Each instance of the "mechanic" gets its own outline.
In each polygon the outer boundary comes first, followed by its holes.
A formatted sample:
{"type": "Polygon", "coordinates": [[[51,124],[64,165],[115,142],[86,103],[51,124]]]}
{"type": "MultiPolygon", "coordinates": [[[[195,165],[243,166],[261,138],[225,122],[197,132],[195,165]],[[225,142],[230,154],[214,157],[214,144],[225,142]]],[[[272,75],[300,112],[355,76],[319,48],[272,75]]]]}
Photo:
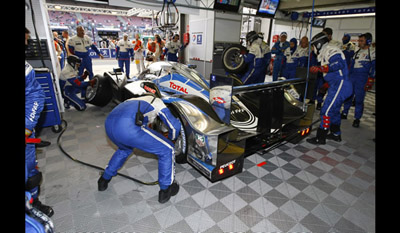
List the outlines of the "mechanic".
{"type": "Polygon", "coordinates": [[[128,35],[129,34],[125,33],[123,35],[123,39],[119,40],[116,45],[116,58],[118,61],[118,65],[121,69],[122,72],[124,72],[124,64],[125,66],[125,73],[127,78],[129,79],[130,69],[130,60],[132,60],[133,62],[134,56],[133,51],[133,47],[132,43],[128,40],[128,35]]]}
{"type": "MultiPolygon", "coordinates": [[[[143,151],[157,155],[158,159],[158,180],[160,188],[158,201],[162,204],[166,202],[179,191],[179,186],[175,180],[175,162],[174,145],[171,140],[176,140],[179,134],[181,126],[180,121],[172,115],[161,99],[152,94],[146,94],[145,96],[129,99],[118,105],[114,108],[108,116],[105,122],[106,133],[109,138],[118,148],[109,162],[103,174],[98,181],[98,190],[102,191],[106,190],[111,179],[123,165],[135,147],[143,151]],[[167,125],[169,129],[168,138],[153,130],[148,127],[148,123],[152,123],[157,116],[167,125]],[[142,115],[139,113],[139,108],[142,115]]],[[[140,86],[145,83],[139,83],[140,86]]],[[[143,89],[143,93],[147,92],[143,89]]],[[[141,88],[148,88],[141,86],[141,88]]]]}
{"type": "Polygon", "coordinates": [[[257,82],[260,83],[265,81],[265,76],[267,73],[271,58],[271,51],[269,46],[264,40],[264,36],[262,32],[258,33],[259,38],[258,39],[261,45],[261,52],[263,55],[263,62],[262,60],[263,68],[261,68],[265,71],[263,75],[260,75],[260,80],[257,82]]]}
{"type": "MultiPolygon", "coordinates": [[[[351,62],[349,74],[350,80],[353,85],[353,93],[355,100],[355,107],[354,120],[352,126],[359,128],[360,120],[363,114],[364,102],[366,91],[371,89],[374,83],[375,75],[375,49],[370,46],[372,42],[372,36],[370,33],[366,33],[359,36],[358,44],[359,48],[355,53],[351,62]]],[[[352,102],[353,97],[344,103],[344,108],[341,115],[342,119],[347,119],[347,115],[352,102]]]]}
{"type": "Polygon", "coordinates": [[[164,46],[164,44],[161,38],[158,34],[155,34],[155,41],[149,42],[151,41],[149,41],[147,46],[149,51],[152,53],[153,53],[152,60],[153,58],[153,62],[157,62],[158,61],[163,60],[162,49],[164,46]],[[162,54],[162,58],[161,56],[162,54]]]}
{"type": "Polygon", "coordinates": [[[298,55],[294,52],[297,50],[297,40],[294,38],[293,37],[290,41],[290,46],[286,49],[284,53],[285,57],[286,63],[284,67],[281,75],[287,79],[291,79],[295,78],[296,74],[296,70],[298,62],[298,56],[295,55],[298,55]]]}
{"type": "Polygon", "coordinates": [[[84,69],[86,69],[89,73],[89,79],[91,80],[94,76],[92,68],[92,60],[89,55],[89,48],[90,48],[95,51],[98,56],[102,59],[104,58],[103,56],[97,48],[91,41],[91,37],[90,39],[85,33],[84,29],[81,25],[76,28],[77,33],[78,34],[70,38],[68,44],[68,48],[71,54],[75,55],[82,59],[82,61],[78,74],[80,77],[83,73],[84,69]]]}
{"type": "Polygon", "coordinates": [[[134,44],[134,55],[135,63],[137,68],[138,74],[139,74],[144,71],[145,67],[144,66],[144,54],[143,56],[144,48],[143,43],[140,39],[140,36],[137,32],[135,35],[135,41],[131,42],[134,44]]]}
{"type": "Polygon", "coordinates": [[[318,56],[318,61],[321,61],[321,66],[313,66],[310,68],[310,72],[315,73],[319,71],[323,73],[325,81],[327,82],[329,86],[327,96],[322,107],[320,112],[321,122],[315,138],[307,139],[307,142],[314,144],[325,144],[327,138],[337,141],[341,141],[341,137],[340,124],[341,124],[340,109],[344,101],[352,95],[352,85],[348,78],[348,71],[345,58],[340,48],[337,47],[329,43],[328,37],[324,32],[320,32],[312,38],[311,45],[314,51],[318,56]],[[329,129],[331,133],[327,135],[329,129]]]}
{"type": "Polygon", "coordinates": [[[289,42],[286,41],[287,37],[287,33],[283,31],[280,35],[279,41],[274,44],[271,50],[271,54],[275,54],[275,56],[273,64],[273,81],[277,81],[278,80],[278,76],[280,76],[283,68],[285,64],[285,60],[284,51],[290,46],[289,42]]]}
{"type": "MultiPolygon", "coordinates": [[[[36,138],[34,129],[37,123],[44,106],[45,98],[45,94],[41,86],[37,81],[35,77],[35,72],[32,66],[25,60],[25,140],[36,138]]],[[[25,143],[25,152],[26,176],[28,177],[25,188],[31,193],[33,200],[32,205],[50,217],[54,214],[54,210],[49,206],[42,204],[39,200],[39,190],[42,179],[42,173],[38,169],[37,164],[35,144],[29,143],[25,143]]],[[[27,49],[30,39],[30,31],[25,27],[25,49],[27,49]]]]}
{"type": "Polygon", "coordinates": [[[168,56],[167,57],[167,60],[170,61],[178,62],[178,58],[177,54],[179,51],[183,51],[187,44],[182,45],[180,41],[179,40],[179,36],[178,34],[174,34],[172,38],[172,41],[168,41],[165,46],[164,55],[168,56]]]}
{"type": "Polygon", "coordinates": [[[308,65],[308,57],[309,43],[308,38],[307,36],[303,36],[300,41],[300,45],[295,52],[295,55],[298,59],[297,67],[307,67],[308,65]]]}
{"type": "Polygon", "coordinates": [[[350,34],[346,34],[346,32],[342,38],[343,45],[342,46],[342,51],[344,54],[346,58],[346,62],[348,66],[348,67],[350,70],[351,60],[354,55],[355,49],[355,45],[350,40],[351,37],[350,34]]]}
{"type": "Polygon", "coordinates": [[[72,55],[67,57],[67,63],[60,75],[60,87],[62,91],[62,95],[64,99],[64,107],[69,110],[71,103],[78,111],[82,111],[86,109],[85,101],[78,97],[76,93],[81,93],[81,97],[84,98],[86,94],[86,89],[89,84],[94,85],[97,79],[93,79],[88,82],[83,81],[87,76],[89,74],[86,70],[82,76],[78,76],[78,70],[81,64],[81,60],[78,56],[72,55]]]}
{"type": "Polygon", "coordinates": [[[264,55],[261,49],[261,41],[258,33],[254,31],[249,31],[246,36],[246,40],[247,48],[249,52],[247,54],[243,54],[245,63],[247,63],[247,70],[242,77],[239,76],[244,85],[257,83],[264,82],[265,76],[265,67],[263,63],[264,61],[264,55]]]}
{"type": "Polygon", "coordinates": [[[333,31],[331,28],[327,27],[328,28],[325,28],[321,31],[323,32],[328,36],[329,44],[330,44],[339,48],[342,48],[343,43],[332,39],[333,31]]]}

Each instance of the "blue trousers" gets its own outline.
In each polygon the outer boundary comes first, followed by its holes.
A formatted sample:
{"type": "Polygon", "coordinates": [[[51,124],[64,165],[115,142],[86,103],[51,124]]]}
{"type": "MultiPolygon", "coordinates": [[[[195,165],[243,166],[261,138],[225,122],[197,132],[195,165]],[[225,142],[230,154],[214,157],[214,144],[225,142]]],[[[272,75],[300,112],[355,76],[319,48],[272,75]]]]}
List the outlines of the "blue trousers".
{"type": "Polygon", "coordinates": [[[347,115],[352,103],[353,98],[355,98],[355,112],[354,117],[355,119],[359,119],[363,116],[364,102],[366,92],[364,88],[368,78],[368,74],[353,73],[350,77],[350,82],[352,83],[353,87],[353,92],[352,96],[349,100],[344,103],[344,108],[342,113],[343,113],[347,115]]]}
{"type": "Polygon", "coordinates": [[[82,75],[84,70],[86,69],[89,73],[89,79],[92,80],[93,76],[94,76],[92,66],[92,61],[90,57],[88,56],[84,56],[80,57],[79,55],[76,55],[82,59],[82,61],[78,71],[78,75],[80,76],[82,75]]]}
{"type": "Polygon", "coordinates": [[[320,112],[321,119],[320,128],[329,128],[334,125],[336,126],[335,128],[340,131],[333,132],[337,135],[341,134],[340,133],[341,118],[340,111],[341,107],[345,100],[351,96],[352,90],[352,85],[350,81],[346,80],[341,80],[338,84],[332,85],[328,88],[328,93],[325,100],[320,112]]]}
{"type": "Polygon", "coordinates": [[[173,183],[175,172],[175,163],[174,146],[172,142],[159,133],[147,127],[140,127],[135,124],[135,116],[137,108],[137,104],[136,101],[128,101],[122,103],[113,109],[105,121],[105,125],[106,133],[109,138],[118,148],[112,157],[107,166],[103,175],[103,178],[110,179],[117,174],[117,172],[123,165],[129,156],[133,151],[134,147],[149,153],[157,155],[158,159],[158,181],[161,189],[165,189],[173,183]]]}
{"type": "MultiPolygon", "coordinates": [[[[38,169],[36,168],[38,161],[37,163],[36,155],[36,151],[35,144],[26,144],[25,149],[25,160],[27,176],[29,178],[39,173],[38,169]]],[[[38,192],[39,186],[37,186],[29,190],[28,190],[31,194],[34,199],[36,199],[38,196],[38,192]]],[[[35,133],[33,131],[29,138],[33,138],[35,137],[35,133]]]]}
{"type": "Polygon", "coordinates": [[[281,76],[281,72],[284,66],[284,58],[282,57],[275,57],[275,59],[273,63],[273,76],[272,74],[273,81],[277,81],[279,76],[280,74],[281,76]]]}
{"type": "Polygon", "coordinates": [[[296,69],[297,67],[295,63],[286,63],[286,65],[284,69],[283,68],[282,76],[286,78],[287,79],[294,79],[296,76],[296,69]]]}
{"type": "Polygon", "coordinates": [[[121,58],[123,59],[118,59],[118,65],[121,69],[123,73],[124,71],[126,75],[129,80],[130,68],[130,62],[129,58],[121,58]],[[125,72],[124,69],[124,65],[125,67],[125,72]]]}
{"type": "Polygon", "coordinates": [[[176,54],[177,53],[167,53],[167,60],[169,61],[178,62],[178,58],[176,54]]]}

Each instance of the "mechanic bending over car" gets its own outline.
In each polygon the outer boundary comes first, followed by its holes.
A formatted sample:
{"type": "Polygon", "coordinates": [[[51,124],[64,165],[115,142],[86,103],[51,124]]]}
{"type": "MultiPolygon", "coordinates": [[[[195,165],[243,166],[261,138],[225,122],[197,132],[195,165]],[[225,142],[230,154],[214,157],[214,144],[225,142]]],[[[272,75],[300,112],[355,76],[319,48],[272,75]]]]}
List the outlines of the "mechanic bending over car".
{"type": "Polygon", "coordinates": [[[337,141],[341,141],[341,135],[340,126],[341,122],[340,109],[345,100],[351,96],[352,92],[352,86],[348,76],[348,70],[345,57],[340,48],[330,43],[328,37],[324,32],[320,32],[312,38],[311,45],[315,53],[319,62],[321,62],[321,66],[314,66],[310,67],[310,72],[315,73],[322,72],[325,80],[329,86],[327,95],[320,112],[321,122],[315,138],[307,139],[307,142],[314,144],[325,144],[327,138],[337,141]],[[331,132],[328,136],[328,129],[331,132]]]}
{"type": "Polygon", "coordinates": [[[118,148],[110,160],[104,172],[98,181],[98,190],[102,191],[106,190],[111,179],[123,165],[135,147],[143,151],[157,155],[158,159],[158,180],[160,188],[158,201],[161,203],[167,202],[170,198],[178,193],[179,189],[178,183],[174,180],[175,176],[175,164],[174,143],[170,140],[176,140],[182,127],[180,121],[172,115],[161,99],[156,97],[154,94],[146,93],[144,83],[139,82],[137,89],[145,95],[137,98],[131,98],[116,106],[107,117],[105,123],[105,127],[106,133],[109,138],[118,148]],[[153,122],[157,116],[167,125],[169,129],[168,138],[157,132],[149,128],[148,124],[153,122]]]}
{"type": "Polygon", "coordinates": [[[71,103],[78,111],[82,111],[86,109],[85,101],[78,97],[76,93],[81,93],[81,97],[84,98],[86,94],[86,89],[88,85],[94,86],[96,79],[93,79],[88,82],[85,82],[84,79],[89,75],[89,71],[85,71],[82,76],[78,76],[78,70],[81,64],[81,59],[75,55],[71,55],[67,57],[67,63],[62,71],[60,75],[60,80],[59,80],[62,96],[64,99],[64,107],[69,110],[71,103]]]}
{"type": "Polygon", "coordinates": [[[244,85],[258,83],[263,83],[265,78],[266,71],[264,63],[265,61],[263,51],[261,46],[262,44],[262,37],[260,37],[258,33],[254,31],[249,31],[246,36],[246,44],[248,52],[247,54],[243,54],[245,63],[249,64],[247,70],[240,78],[244,85]]]}

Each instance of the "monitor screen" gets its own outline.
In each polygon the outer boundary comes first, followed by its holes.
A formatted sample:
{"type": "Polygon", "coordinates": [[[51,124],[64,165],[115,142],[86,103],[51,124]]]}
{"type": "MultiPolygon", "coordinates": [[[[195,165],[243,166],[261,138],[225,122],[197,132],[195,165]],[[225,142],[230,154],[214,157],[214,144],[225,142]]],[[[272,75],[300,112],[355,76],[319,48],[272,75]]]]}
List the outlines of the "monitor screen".
{"type": "Polygon", "coordinates": [[[240,4],[240,0],[215,0],[214,5],[214,9],[233,12],[238,12],[240,4]]]}
{"type": "Polygon", "coordinates": [[[326,19],[314,18],[313,21],[312,26],[315,27],[320,27],[324,28],[326,21],[326,19]]]}
{"type": "Polygon", "coordinates": [[[258,6],[257,10],[256,15],[260,16],[269,17],[273,18],[278,8],[280,0],[261,0],[258,6]]]}

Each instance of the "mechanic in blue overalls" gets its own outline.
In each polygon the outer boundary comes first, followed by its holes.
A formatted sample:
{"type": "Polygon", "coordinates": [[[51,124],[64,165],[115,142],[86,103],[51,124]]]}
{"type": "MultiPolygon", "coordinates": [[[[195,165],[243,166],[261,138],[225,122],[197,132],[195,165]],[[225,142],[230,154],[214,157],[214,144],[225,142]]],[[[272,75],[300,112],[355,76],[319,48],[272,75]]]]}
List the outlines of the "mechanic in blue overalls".
{"type": "Polygon", "coordinates": [[[273,81],[277,81],[279,76],[280,76],[285,64],[285,60],[284,51],[290,46],[289,42],[286,41],[287,37],[287,33],[283,31],[280,35],[279,41],[274,44],[271,50],[271,53],[276,55],[275,56],[273,64],[273,81]]]}
{"type": "Polygon", "coordinates": [[[88,73],[86,70],[82,76],[78,76],[78,70],[81,64],[81,59],[75,55],[71,55],[67,57],[67,63],[62,71],[60,75],[60,87],[64,101],[64,107],[69,110],[71,103],[78,111],[82,111],[86,109],[85,101],[77,96],[77,93],[81,93],[81,97],[84,98],[86,94],[86,89],[89,84],[93,86],[97,79],[93,79],[88,82],[83,81],[87,77],[88,73]]]}
{"type": "Polygon", "coordinates": [[[352,95],[352,85],[348,78],[348,70],[345,58],[340,48],[329,43],[328,37],[324,32],[320,32],[312,38],[311,45],[314,51],[318,56],[318,61],[321,61],[321,66],[312,66],[309,71],[313,73],[322,72],[324,76],[324,80],[327,82],[329,86],[327,95],[320,112],[321,122],[317,131],[316,137],[307,140],[307,142],[314,144],[325,144],[327,138],[337,141],[341,141],[341,135],[340,126],[341,122],[340,109],[344,101],[352,95]],[[329,129],[331,133],[328,135],[329,129]]]}
{"type": "Polygon", "coordinates": [[[172,141],[177,139],[182,126],[179,120],[175,118],[160,98],[158,98],[153,94],[147,93],[143,88],[148,89],[152,87],[144,87],[145,83],[141,82],[137,82],[138,86],[134,89],[141,89],[143,96],[136,98],[129,99],[116,106],[107,117],[105,123],[105,127],[106,133],[109,138],[118,148],[109,162],[103,174],[98,181],[98,190],[102,191],[106,190],[111,179],[123,165],[135,147],[143,151],[157,155],[158,159],[158,180],[160,188],[158,201],[162,204],[166,202],[179,191],[179,186],[174,179],[175,177],[175,163],[174,144],[172,141]],[[162,120],[169,129],[168,138],[157,132],[149,128],[148,124],[153,122],[157,115],[162,120]]]}
{"type": "Polygon", "coordinates": [[[287,79],[291,79],[295,78],[296,74],[296,70],[298,63],[298,58],[295,53],[297,49],[297,39],[293,38],[290,40],[290,44],[289,48],[286,49],[284,53],[285,57],[286,63],[284,67],[281,75],[287,79]]]}
{"type": "MultiPolygon", "coordinates": [[[[41,86],[35,78],[35,72],[33,68],[29,63],[25,61],[25,138],[26,140],[35,138],[35,133],[34,129],[38,122],[41,113],[44,107],[45,98],[45,94],[41,86]]],[[[26,191],[30,192],[33,199],[32,205],[50,217],[54,214],[53,209],[49,206],[42,204],[39,200],[39,190],[42,179],[42,173],[37,169],[37,164],[35,144],[30,143],[26,143],[25,148],[25,158],[26,170],[28,179],[26,181],[26,191]]],[[[25,27],[25,49],[27,48],[30,35],[30,31],[25,27]]]]}
{"type": "MultiPolygon", "coordinates": [[[[372,36],[370,33],[366,33],[359,36],[358,44],[359,48],[355,53],[352,59],[349,74],[350,80],[353,85],[353,93],[355,100],[355,107],[354,120],[352,126],[359,128],[360,120],[363,114],[364,102],[366,91],[371,89],[374,82],[375,76],[375,49],[370,47],[372,40],[372,36]]],[[[342,119],[347,119],[347,115],[352,102],[353,97],[344,103],[344,108],[342,112],[342,119]]]]}
{"type": "Polygon", "coordinates": [[[355,45],[350,41],[351,35],[349,34],[344,34],[344,35],[342,39],[343,44],[342,48],[342,52],[344,53],[349,70],[350,69],[351,61],[352,57],[353,58],[355,50],[355,45]]]}
{"type": "Polygon", "coordinates": [[[84,69],[86,69],[89,73],[89,79],[92,80],[93,76],[94,76],[92,66],[92,60],[89,55],[89,50],[90,48],[95,51],[98,56],[102,59],[104,58],[103,56],[97,48],[91,41],[91,40],[87,35],[86,37],[84,29],[82,26],[78,26],[76,30],[77,30],[77,35],[74,36],[70,38],[68,44],[68,48],[71,54],[75,55],[82,59],[82,61],[78,74],[80,77],[83,73],[84,69]]]}
{"type": "Polygon", "coordinates": [[[184,48],[188,45],[186,44],[182,45],[180,41],[179,40],[179,36],[178,34],[174,34],[172,38],[172,41],[168,41],[165,46],[164,55],[166,55],[168,61],[171,61],[178,62],[178,55],[177,57],[178,52],[184,50],[184,48]]]}
{"type": "Polygon", "coordinates": [[[246,54],[243,54],[244,58],[244,62],[247,63],[247,70],[244,75],[240,77],[240,78],[244,85],[257,83],[264,82],[265,76],[265,66],[263,63],[265,61],[261,46],[261,41],[258,33],[254,31],[247,32],[246,38],[247,48],[250,51],[246,54]]]}
{"type": "Polygon", "coordinates": [[[130,61],[133,61],[134,57],[133,50],[133,44],[128,39],[128,34],[124,33],[123,38],[124,39],[119,40],[116,45],[116,59],[118,60],[118,64],[122,71],[123,73],[124,71],[124,65],[125,67],[125,73],[127,78],[129,79],[130,69],[130,61]]]}

